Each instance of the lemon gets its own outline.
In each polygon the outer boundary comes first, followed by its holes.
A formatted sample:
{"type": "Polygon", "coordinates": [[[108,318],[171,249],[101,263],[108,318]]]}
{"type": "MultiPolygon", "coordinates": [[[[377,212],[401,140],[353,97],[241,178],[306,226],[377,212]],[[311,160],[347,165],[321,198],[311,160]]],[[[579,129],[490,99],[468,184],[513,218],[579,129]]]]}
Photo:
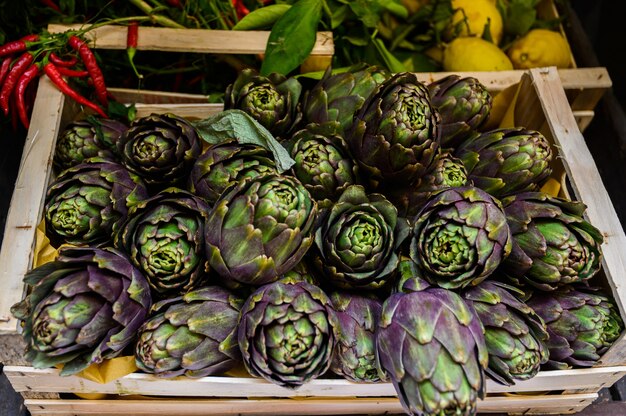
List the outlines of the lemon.
{"type": "Polygon", "coordinates": [[[450,36],[453,36],[455,28],[460,28],[459,36],[482,36],[486,23],[490,21],[490,32],[492,40],[495,44],[499,44],[503,34],[503,21],[501,16],[494,3],[489,0],[452,0],[452,7],[455,11],[453,16],[450,30],[448,31],[450,36]],[[467,17],[467,25],[462,21],[467,17]]]}
{"type": "Polygon", "coordinates": [[[443,69],[450,72],[467,71],[485,71],[512,70],[513,66],[506,54],[495,45],[480,38],[472,37],[460,37],[455,39],[448,45],[444,51],[443,64],[443,69]]]}
{"type": "Polygon", "coordinates": [[[569,68],[571,61],[571,55],[568,43],[564,37],[558,32],[545,29],[533,29],[524,36],[515,42],[508,50],[508,54],[515,68],[520,69],[525,69],[537,67],[554,66],[561,68],[569,68]]]}

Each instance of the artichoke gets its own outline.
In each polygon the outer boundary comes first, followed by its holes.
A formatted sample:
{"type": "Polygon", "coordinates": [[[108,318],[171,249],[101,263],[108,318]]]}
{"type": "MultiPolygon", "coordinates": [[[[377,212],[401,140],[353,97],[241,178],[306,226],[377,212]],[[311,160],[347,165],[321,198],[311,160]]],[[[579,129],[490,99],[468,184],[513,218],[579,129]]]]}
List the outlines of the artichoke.
{"type": "Polygon", "coordinates": [[[520,194],[503,200],[504,208],[513,238],[513,248],[510,256],[504,263],[504,271],[517,284],[527,283],[542,290],[553,290],[557,287],[566,284],[585,281],[593,277],[600,268],[601,254],[600,246],[603,240],[602,232],[582,218],[586,208],[584,203],[551,197],[546,194],[534,192],[520,194]]]}
{"type": "Polygon", "coordinates": [[[148,192],[144,184],[137,176],[130,173],[120,164],[100,158],[91,158],[81,164],[63,171],[49,187],[46,195],[44,211],[47,235],[54,241],[58,240],[77,245],[103,243],[110,241],[114,233],[125,219],[129,208],[148,197],[148,192]]]}
{"type": "Polygon", "coordinates": [[[344,288],[367,289],[376,289],[386,284],[396,270],[399,259],[396,253],[399,247],[409,234],[409,226],[405,219],[397,217],[397,209],[381,194],[366,194],[362,186],[354,185],[347,188],[317,229],[315,237],[315,242],[318,252],[314,262],[317,267],[333,285],[344,288]]]}
{"type": "Polygon", "coordinates": [[[239,362],[241,357],[237,340],[237,327],[243,300],[234,296],[225,289],[215,286],[209,286],[187,293],[183,296],[162,301],[154,305],[152,309],[153,314],[141,327],[135,349],[136,365],[141,370],[162,377],[173,377],[183,375],[194,378],[223,373],[239,362]]]}
{"type": "Polygon", "coordinates": [[[61,375],[71,375],[81,371],[90,365],[117,356],[134,340],[136,333],[147,317],[151,304],[151,298],[148,284],[142,275],[122,253],[110,248],[102,249],[85,247],[61,249],[57,260],[45,264],[28,272],[23,281],[33,287],[25,299],[12,307],[12,313],[19,319],[23,320],[23,335],[28,346],[26,358],[32,362],[35,368],[45,368],[64,364],[61,375]]]}
{"type": "Polygon", "coordinates": [[[286,135],[298,124],[302,117],[299,103],[302,87],[300,83],[294,78],[289,78],[277,73],[273,73],[266,77],[260,75],[251,69],[244,69],[239,74],[235,82],[226,88],[224,109],[238,109],[247,113],[255,119],[276,137],[280,138],[286,135]]]}
{"type": "Polygon", "coordinates": [[[357,167],[355,162],[348,153],[347,145],[338,132],[338,123],[327,123],[322,125],[310,124],[304,129],[294,134],[292,138],[293,144],[291,155],[296,162],[293,169],[295,175],[309,191],[314,199],[318,201],[320,207],[327,207],[337,200],[347,187],[357,182],[357,167]]]}
{"type": "Polygon", "coordinates": [[[438,155],[424,176],[418,180],[415,184],[403,189],[393,189],[387,192],[390,199],[398,209],[400,215],[406,217],[415,217],[433,195],[439,191],[450,188],[466,186],[471,184],[467,177],[467,172],[462,162],[447,152],[438,155]]]}
{"type": "MultiPolygon", "coordinates": [[[[465,304],[460,296],[449,290],[430,287],[423,282],[416,285],[420,291],[393,294],[383,304],[381,319],[376,335],[377,360],[380,370],[389,376],[407,413],[418,415],[475,415],[477,398],[483,398],[485,390],[484,373],[483,369],[487,366],[488,356],[481,323],[473,310],[465,304]]],[[[417,275],[404,281],[413,282],[421,280],[417,275]]]]}
{"type": "Polygon", "coordinates": [[[57,141],[54,159],[54,166],[60,171],[81,163],[85,160],[92,157],[101,157],[111,159],[116,159],[116,143],[120,136],[128,127],[122,123],[114,120],[91,117],[86,119],[70,123],[59,137],[57,141]]]}
{"type": "Polygon", "coordinates": [[[211,266],[223,279],[225,284],[232,286],[243,284],[258,286],[272,282],[299,263],[313,241],[313,232],[317,209],[307,190],[294,178],[277,175],[264,175],[246,181],[242,181],[235,185],[218,200],[208,218],[205,235],[207,254],[211,266]]]}
{"type": "Polygon", "coordinates": [[[329,368],[336,341],[335,334],[338,329],[338,322],[328,297],[321,289],[304,281],[290,277],[286,277],[276,282],[261,287],[249,297],[243,307],[238,332],[238,340],[246,369],[254,376],[259,376],[278,385],[291,388],[296,388],[322,374],[329,368]]]}
{"type": "Polygon", "coordinates": [[[256,177],[268,173],[278,173],[270,154],[262,147],[250,144],[239,144],[235,139],[210,146],[197,160],[192,167],[189,179],[188,189],[193,193],[207,200],[210,204],[214,204],[226,188],[239,180],[256,177]]]}
{"type": "Polygon", "coordinates": [[[439,144],[439,115],[430,102],[427,88],[419,82],[413,73],[399,73],[380,85],[366,101],[356,116],[352,127],[347,135],[347,141],[354,156],[365,172],[369,175],[373,186],[378,186],[383,182],[387,185],[400,186],[413,182],[422,176],[435,157],[439,144]]]}
{"type": "Polygon", "coordinates": [[[117,143],[117,147],[122,159],[122,163],[130,170],[142,177],[148,185],[159,187],[173,186],[186,179],[193,164],[201,152],[201,144],[198,134],[193,126],[187,120],[172,114],[152,115],[134,121],[129,128],[120,138],[117,143]]]}
{"type": "Polygon", "coordinates": [[[330,298],[338,319],[338,330],[336,334],[337,343],[331,364],[331,371],[349,380],[357,382],[376,382],[381,381],[376,365],[375,332],[379,322],[382,306],[380,301],[376,297],[336,291],[330,294],[330,298]]]}
{"type": "Polygon", "coordinates": [[[374,90],[391,76],[386,70],[372,66],[356,66],[345,72],[333,75],[329,68],[320,82],[312,89],[305,94],[303,108],[304,118],[307,123],[314,123],[339,122],[341,135],[348,130],[352,124],[354,116],[374,90]]]}
{"type": "Polygon", "coordinates": [[[127,220],[115,236],[115,245],[126,252],[135,266],[143,272],[154,293],[163,296],[176,296],[197,287],[203,283],[209,265],[205,256],[205,247],[204,240],[205,224],[210,208],[205,201],[187,192],[174,188],[168,188],[151,198],[141,202],[131,209],[127,220]]]}
{"type": "Polygon", "coordinates": [[[527,303],[546,323],[549,336],[547,343],[549,350],[550,357],[545,367],[549,369],[565,369],[573,367],[590,367],[594,365],[620,335],[624,328],[624,324],[615,305],[600,291],[594,289],[565,286],[553,292],[535,292],[527,303]]]}
{"type": "Polygon", "coordinates": [[[462,160],[474,185],[499,198],[521,192],[537,190],[540,183],[549,177],[553,171],[549,166],[552,159],[552,153],[550,145],[546,138],[539,132],[520,128],[514,129],[498,129],[469,138],[456,149],[455,156],[462,160]]]}
{"type": "Polygon", "coordinates": [[[485,329],[485,338],[489,356],[489,365],[486,371],[493,379],[502,384],[509,385],[514,384],[514,380],[526,380],[535,376],[538,372],[541,364],[547,363],[549,353],[545,343],[548,337],[544,322],[533,310],[514,295],[513,291],[523,294],[516,289],[496,282],[485,281],[463,293],[464,300],[473,306],[485,329]]]}
{"type": "Polygon", "coordinates": [[[415,223],[410,248],[411,259],[418,264],[427,280],[447,289],[454,289],[477,284],[486,279],[510,253],[512,244],[510,231],[499,202],[480,189],[468,186],[441,191],[427,203],[418,216],[415,223]]]}
{"type": "Polygon", "coordinates": [[[457,146],[475,130],[485,123],[490,113],[492,105],[492,98],[486,87],[473,77],[462,78],[458,75],[450,75],[428,85],[431,101],[433,105],[438,111],[441,117],[441,147],[446,148],[453,148],[457,146]]]}

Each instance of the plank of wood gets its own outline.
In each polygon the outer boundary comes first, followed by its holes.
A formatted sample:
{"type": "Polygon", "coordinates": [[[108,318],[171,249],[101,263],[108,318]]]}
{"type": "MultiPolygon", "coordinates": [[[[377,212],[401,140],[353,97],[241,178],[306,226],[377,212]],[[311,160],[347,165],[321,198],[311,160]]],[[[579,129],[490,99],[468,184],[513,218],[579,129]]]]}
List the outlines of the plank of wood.
{"type": "Polygon", "coordinates": [[[137,111],[136,115],[138,118],[147,116],[153,113],[160,114],[168,112],[172,112],[180,116],[191,120],[204,119],[210,116],[218,113],[223,110],[223,104],[136,104],[135,106],[137,111]]]}
{"type": "Polygon", "coordinates": [[[52,157],[63,108],[64,97],[46,76],[40,78],[37,99],[34,106],[17,179],[8,212],[0,256],[0,281],[2,285],[0,292],[0,333],[16,333],[18,322],[9,312],[11,306],[21,300],[24,292],[23,277],[31,265],[36,227],[40,221],[47,183],[51,169],[52,157]]]}
{"type": "MultiPolygon", "coordinates": [[[[139,26],[137,50],[168,52],[213,53],[218,54],[264,54],[270,31],[243,31],[221,30],[191,29],[180,29],[139,26]]],[[[126,49],[127,26],[106,25],[87,32],[85,36],[92,41],[94,47],[100,49],[126,49]]],[[[310,54],[314,56],[331,56],[335,53],[332,32],[318,32],[315,44],[310,54]]],[[[80,29],[83,25],[77,24],[70,25],[50,24],[47,29],[51,33],[60,33],[72,29],[80,29]]]]}
{"type": "MultiPolygon", "coordinates": [[[[24,366],[6,366],[3,370],[17,392],[29,391],[83,393],[131,394],[202,397],[305,397],[313,396],[322,397],[354,396],[363,397],[395,397],[396,393],[391,383],[372,384],[356,383],[338,379],[315,379],[296,390],[285,389],[259,378],[209,377],[198,379],[178,378],[174,380],[160,379],[150,374],[134,373],[107,384],[99,384],[76,376],[60,377],[59,370],[53,369],[40,370],[24,366]]],[[[620,379],[626,372],[626,366],[552,371],[542,371],[533,379],[519,382],[513,386],[502,386],[488,379],[487,388],[488,393],[508,393],[549,391],[571,389],[599,389],[610,385],[620,379]]]]}
{"type": "MultiPolygon", "coordinates": [[[[532,69],[530,75],[539,97],[539,103],[560,154],[560,158],[565,168],[577,198],[587,205],[587,217],[591,223],[601,231],[604,236],[602,265],[612,291],[614,299],[620,310],[622,318],[626,318],[626,287],[622,284],[626,271],[626,262],[624,256],[626,249],[626,236],[592,156],[569,108],[565,94],[560,84],[558,73],[553,69],[532,69]]],[[[602,358],[598,365],[610,366],[626,363],[626,339],[623,333],[620,338],[602,358]]]]}
{"type": "MultiPolygon", "coordinates": [[[[141,415],[170,415],[174,414],[182,416],[221,415],[330,415],[343,414],[347,415],[370,414],[405,414],[398,399],[358,399],[342,398],[344,399],[258,400],[148,400],[50,400],[34,399],[26,400],[25,403],[32,415],[99,415],[103,416],[124,414],[141,415]]],[[[478,411],[482,413],[499,413],[504,411],[511,413],[573,413],[581,410],[590,404],[598,397],[595,393],[578,395],[534,396],[529,395],[508,397],[489,397],[478,402],[478,411]]]]}

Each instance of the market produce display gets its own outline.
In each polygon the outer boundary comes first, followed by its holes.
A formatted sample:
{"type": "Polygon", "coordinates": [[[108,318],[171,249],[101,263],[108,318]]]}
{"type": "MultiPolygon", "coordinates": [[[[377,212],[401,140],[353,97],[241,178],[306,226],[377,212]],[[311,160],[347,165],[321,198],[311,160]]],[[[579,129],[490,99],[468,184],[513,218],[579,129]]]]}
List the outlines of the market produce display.
{"type": "Polygon", "coordinates": [[[318,377],[342,377],[354,382],[392,382],[407,413],[418,415],[473,415],[485,393],[486,377],[507,385],[532,378],[542,369],[592,367],[625,329],[615,305],[593,278],[600,269],[602,235],[584,216],[585,205],[543,192],[557,149],[538,132],[521,127],[483,131],[493,100],[477,79],[454,77],[426,86],[407,72],[388,77],[382,70],[360,66],[340,76],[328,71],[317,85],[295,95],[279,86],[296,84],[295,79],[244,72],[228,91],[234,98],[224,112],[205,120],[189,121],[172,114],[157,114],[134,121],[117,139],[110,136],[118,128],[107,129],[109,147],[80,120],[68,125],[63,136],[76,147],[60,146],[56,154],[78,159],[51,184],[44,217],[52,244],[70,243],[81,248],[60,247],[58,259],[31,270],[25,281],[31,292],[13,310],[24,323],[29,357],[37,369],[65,363],[63,374],[73,374],[94,363],[125,354],[134,354],[139,370],[159,377],[220,375],[238,364],[251,375],[293,390],[318,377]],[[262,124],[268,120],[281,127],[275,138],[262,124]],[[298,109],[295,116],[279,112],[288,108],[298,109]]]}

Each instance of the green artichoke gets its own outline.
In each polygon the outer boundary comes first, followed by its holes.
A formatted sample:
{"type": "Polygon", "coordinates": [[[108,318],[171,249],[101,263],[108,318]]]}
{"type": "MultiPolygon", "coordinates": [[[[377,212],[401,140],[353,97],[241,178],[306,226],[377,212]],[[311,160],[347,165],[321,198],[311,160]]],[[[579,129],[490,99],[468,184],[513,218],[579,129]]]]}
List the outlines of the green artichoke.
{"type": "MultiPolygon", "coordinates": [[[[465,304],[460,296],[449,290],[430,287],[424,281],[413,286],[420,287],[420,291],[393,294],[384,302],[379,326],[376,335],[377,362],[381,371],[390,377],[406,413],[417,415],[448,415],[469,416],[475,414],[477,399],[485,396],[484,369],[488,364],[488,356],[481,323],[473,310],[465,304]]],[[[415,283],[419,276],[404,281],[415,283]]]]}
{"type": "Polygon", "coordinates": [[[312,124],[294,134],[292,138],[293,144],[290,154],[296,162],[293,169],[295,175],[307,189],[322,208],[331,206],[333,201],[337,200],[347,187],[356,183],[358,179],[358,170],[355,162],[348,153],[347,146],[338,131],[339,123],[327,123],[322,125],[312,124]]]}
{"type": "Polygon", "coordinates": [[[552,290],[561,285],[589,280],[600,270],[601,254],[600,246],[603,240],[602,232],[582,218],[586,208],[584,203],[551,197],[546,194],[535,192],[529,192],[516,195],[503,200],[504,208],[513,238],[513,248],[511,254],[503,264],[505,273],[518,285],[526,283],[543,290],[552,290]]]}
{"type": "Polygon", "coordinates": [[[474,185],[499,198],[525,191],[533,191],[539,189],[539,184],[550,176],[552,172],[550,165],[552,158],[551,146],[545,137],[539,132],[520,128],[514,129],[498,129],[469,138],[456,149],[455,156],[462,160],[474,185]]]}
{"type": "Polygon", "coordinates": [[[126,218],[129,208],[143,200],[148,198],[148,193],[144,184],[137,176],[130,173],[120,164],[100,158],[91,158],[80,164],[63,171],[49,187],[46,195],[44,211],[47,235],[55,242],[65,242],[76,245],[104,243],[112,240],[112,235],[126,218]]]}
{"type": "Polygon", "coordinates": [[[441,191],[430,200],[418,215],[414,226],[410,249],[411,258],[418,264],[427,280],[446,289],[454,289],[477,284],[486,279],[510,253],[512,244],[510,231],[499,202],[480,189],[468,186],[441,191]]]}
{"type": "Polygon", "coordinates": [[[328,297],[320,288],[298,279],[287,277],[276,282],[263,286],[249,297],[243,307],[238,332],[238,340],[246,369],[254,376],[259,376],[271,382],[285,387],[296,388],[309,381],[316,378],[328,370],[336,341],[335,334],[338,329],[338,322],[328,297]]]}
{"type": "Polygon", "coordinates": [[[338,319],[338,330],[336,334],[337,344],[331,363],[331,371],[349,380],[357,382],[377,382],[381,381],[376,365],[376,359],[375,332],[379,322],[382,306],[381,301],[372,296],[365,296],[348,292],[335,292],[331,293],[330,298],[338,319]]]}
{"type": "Polygon", "coordinates": [[[253,178],[268,173],[278,173],[270,154],[262,147],[250,144],[239,144],[235,139],[210,146],[198,159],[193,166],[189,178],[188,189],[193,193],[207,200],[210,204],[214,204],[226,188],[242,179],[253,178]]]}
{"type": "Polygon", "coordinates": [[[422,176],[433,160],[439,147],[439,115],[431,103],[427,88],[419,82],[413,73],[399,73],[380,85],[365,102],[357,114],[346,139],[354,156],[375,187],[382,185],[399,187],[413,182],[422,176]]]}
{"type": "Polygon", "coordinates": [[[81,163],[85,160],[92,157],[100,157],[110,159],[116,159],[117,150],[116,143],[119,138],[128,127],[122,123],[114,120],[90,117],[83,120],[73,122],[68,125],[58,138],[54,158],[54,166],[60,171],[81,163]]]}
{"type": "Polygon", "coordinates": [[[465,186],[471,184],[467,177],[467,172],[462,162],[447,152],[438,155],[433,162],[424,176],[414,184],[402,189],[397,188],[389,190],[387,193],[390,199],[398,209],[400,216],[407,217],[415,217],[433,195],[438,192],[445,189],[465,186]]]}
{"type": "Polygon", "coordinates": [[[23,281],[32,287],[24,300],[12,307],[12,313],[19,319],[23,320],[23,334],[28,350],[26,357],[37,368],[46,368],[64,364],[61,375],[71,375],[81,371],[90,365],[120,355],[126,346],[132,343],[138,330],[147,317],[151,304],[151,298],[148,284],[142,275],[122,253],[110,248],[102,249],[85,247],[61,249],[57,260],[45,264],[28,272],[23,281]]]}
{"type": "Polygon", "coordinates": [[[205,224],[210,208],[204,200],[189,193],[175,188],[168,188],[151,198],[141,202],[131,209],[127,220],[115,236],[115,245],[126,252],[135,266],[144,273],[153,291],[160,296],[175,296],[184,293],[201,285],[205,279],[209,267],[205,255],[205,247],[204,240],[205,224]]]}
{"type": "Polygon", "coordinates": [[[247,113],[278,138],[283,138],[298,124],[302,117],[299,101],[302,89],[301,84],[294,78],[289,78],[277,73],[273,73],[266,77],[260,75],[251,69],[244,69],[239,74],[235,82],[226,88],[224,109],[238,109],[247,113]]]}
{"type": "Polygon", "coordinates": [[[492,105],[492,98],[486,87],[473,77],[462,78],[458,75],[450,75],[428,85],[431,101],[433,105],[438,111],[441,117],[441,147],[446,148],[455,148],[475,130],[481,127],[487,119],[490,113],[492,105]]]}
{"type": "Polygon", "coordinates": [[[147,184],[159,188],[173,186],[180,182],[185,181],[193,164],[201,152],[201,144],[198,134],[193,126],[186,120],[173,114],[154,114],[134,121],[129,128],[120,138],[117,143],[117,148],[122,158],[122,162],[130,171],[134,172],[143,178],[147,184]]]}
{"type": "Polygon", "coordinates": [[[486,344],[489,354],[489,365],[486,371],[495,381],[508,386],[514,384],[514,380],[528,380],[537,374],[541,365],[547,362],[549,355],[545,342],[549,339],[544,322],[533,310],[514,295],[514,291],[524,295],[516,289],[496,282],[484,281],[477,286],[471,288],[464,292],[463,296],[466,302],[473,306],[485,329],[485,336],[486,344]]]}
{"type": "Polygon", "coordinates": [[[225,284],[235,286],[242,284],[258,286],[272,282],[299,263],[313,241],[313,232],[317,209],[316,203],[312,200],[308,191],[294,178],[272,175],[264,175],[245,181],[241,181],[224,194],[216,203],[208,218],[205,235],[207,254],[211,266],[222,278],[225,284]]]}
{"type": "Polygon", "coordinates": [[[571,286],[565,286],[553,292],[535,292],[527,303],[546,323],[549,336],[547,343],[549,350],[550,358],[545,367],[549,369],[565,369],[573,367],[592,367],[618,338],[624,329],[624,324],[615,305],[601,291],[587,288],[575,288],[571,286]]]}
{"type": "Polygon", "coordinates": [[[152,373],[160,377],[174,377],[183,375],[194,378],[223,373],[233,367],[241,358],[237,338],[237,326],[239,322],[239,316],[243,301],[222,288],[215,286],[208,286],[187,293],[183,296],[162,301],[153,306],[152,315],[141,327],[135,349],[136,366],[144,372],[152,373]]]}
{"type": "Polygon", "coordinates": [[[347,132],[353,122],[354,116],[363,105],[365,101],[379,85],[389,78],[390,74],[386,70],[372,66],[359,65],[351,68],[346,72],[332,75],[330,67],[323,77],[315,87],[306,93],[303,102],[303,114],[306,122],[320,124],[328,122],[338,122],[340,126],[340,134],[347,132]]]}
{"type": "Polygon", "coordinates": [[[333,285],[344,288],[365,289],[376,289],[385,285],[393,276],[398,264],[399,259],[396,253],[399,247],[408,235],[410,230],[406,219],[398,218],[396,208],[381,194],[366,194],[362,186],[354,185],[347,188],[328,214],[322,220],[314,238],[318,253],[314,261],[316,266],[333,285]]]}

